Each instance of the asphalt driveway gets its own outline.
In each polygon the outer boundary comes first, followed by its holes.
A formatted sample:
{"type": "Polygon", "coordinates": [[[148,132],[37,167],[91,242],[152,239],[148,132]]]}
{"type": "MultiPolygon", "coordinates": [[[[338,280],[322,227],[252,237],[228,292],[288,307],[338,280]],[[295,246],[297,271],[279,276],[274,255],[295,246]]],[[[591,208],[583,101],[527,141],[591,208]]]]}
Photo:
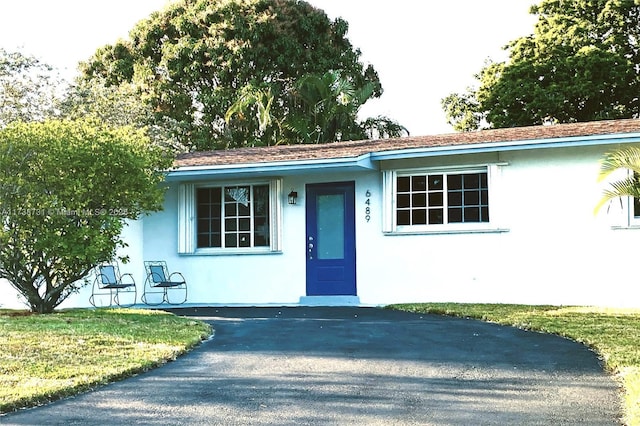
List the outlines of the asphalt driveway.
{"type": "Polygon", "coordinates": [[[187,355],[163,367],[73,398],[0,417],[0,425],[123,425],[138,424],[161,425],[463,425],[616,425],[620,416],[619,390],[611,377],[604,372],[595,354],[582,346],[562,338],[469,320],[426,315],[417,315],[372,308],[201,308],[174,311],[179,314],[197,316],[215,326],[215,337],[187,355]]]}

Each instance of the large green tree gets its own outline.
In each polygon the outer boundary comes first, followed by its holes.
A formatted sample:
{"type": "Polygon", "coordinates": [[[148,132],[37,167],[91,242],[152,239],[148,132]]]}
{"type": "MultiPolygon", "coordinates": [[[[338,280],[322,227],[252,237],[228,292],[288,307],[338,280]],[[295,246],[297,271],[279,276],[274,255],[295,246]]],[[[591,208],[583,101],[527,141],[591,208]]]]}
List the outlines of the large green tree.
{"type": "Polygon", "coordinates": [[[169,117],[164,117],[159,120],[155,120],[154,112],[149,104],[141,100],[138,87],[132,83],[124,82],[118,85],[107,85],[101,77],[88,80],[80,79],[70,86],[59,106],[59,114],[62,118],[74,120],[89,119],[115,127],[130,126],[144,131],[156,145],[168,148],[175,152],[185,151],[186,147],[181,144],[178,136],[184,132],[179,123],[169,117]]]}
{"type": "Polygon", "coordinates": [[[225,120],[230,124],[229,128],[241,128],[254,127],[258,123],[258,131],[252,134],[253,140],[247,140],[252,144],[274,144],[323,143],[371,138],[390,137],[398,137],[409,133],[405,128],[390,118],[380,116],[367,119],[361,122],[358,116],[361,106],[373,95],[374,85],[369,83],[358,89],[347,79],[343,78],[340,72],[331,69],[322,75],[308,74],[296,81],[288,99],[294,107],[284,111],[274,108],[274,90],[269,86],[263,89],[250,86],[243,88],[237,100],[226,113],[225,120]]]}
{"type": "Polygon", "coordinates": [[[27,123],[15,122],[0,130],[0,278],[6,279],[21,294],[32,311],[43,313],[50,312],[84,283],[82,279],[97,262],[113,259],[118,248],[125,245],[120,236],[126,219],[135,219],[146,212],[161,210],[164,193],[162,185],[163,171],[170,167],[172,159],[141,132],[129,127],[109,128],[86,121],[48,121],[27,123]]]}
{"type": "Polygon", "coordinates": [[[166,9],[137,24],[126,39],[99,49],[82,67],[84,79],[103,78],[107,84],[116,85],[131,81],[139,88],[141,98],[152,107],[157,121],[168,117],[178,123],[184,131],[179,136],[182,142],[196,149],[226,148],[246,145],[258,130],[259,122],[229,124],[224,119],[226,112],[237,100],[241,89],[247,86],[260,87],[268,85],[274,98],[271,108],[277,117],[296,107],[290,95],[296,81],[308,74],[320,75],[335,68],[357,91],[370,84],[373,88],[371,98],[383,93],[378,77],[372,66],[365,67],[360,61],[360,51],[352,46],[346,36],[348,25],[343,19],[330,20],[324,12],[300,0],[182,0],[170,4],[166,9]]]}
{"type": "Polygon", "coordinates": [[[505,47],[509,52],[509,59],[504,62],[487,62],[477,76],[479,83],[478,88],[470,88],[464,93],[455,93],[443,99],[442,103],[449,123],[459,130],[473,130],[485,127],[509,127],[550,123],[582,122],[601,119],[637,117],[640,111],[638,91],[640,83],[640,7],[635,0],[543,0],[540,4],[531,8],[531,13],[539,17],[533,34],[516,40],[505,47]]]}
{"type": "Polygon", "coordinates": [[[59,104],[65,89],[66,83],[54,68],[34,57],[18,51],[11,52],[0,48],[0,129],[13,121],[41,121],[47,118],[51,118],[57,116],[59,104]]]}

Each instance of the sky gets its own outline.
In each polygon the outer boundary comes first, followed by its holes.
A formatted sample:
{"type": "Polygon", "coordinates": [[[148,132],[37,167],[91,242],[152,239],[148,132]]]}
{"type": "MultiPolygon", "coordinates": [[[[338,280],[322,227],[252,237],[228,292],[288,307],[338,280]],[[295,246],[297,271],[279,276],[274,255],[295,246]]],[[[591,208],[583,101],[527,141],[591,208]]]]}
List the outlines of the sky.
{"type": "MultiPolygon", "coordinates": [[[[452,132],[441,106],[441,99],[454,92],[462,92],[475,83],[474,75],[478,73],[487,59],[504,60],[506,55],[502,47],[512,40],[532,33],[536,18],[527,12],[535,0],[307,0],[313,5],[324,10],[331,19],[341,17],[349,23],[348,37],[353,46],[362,50],[361,61],[372,64],[378,72],[384,91],[382,98],[367,101],[360,112],[363,117],[384,115],[396,120],[406,127],[412,135],[426,135],[452,132]]],[[[166,0],[0,0],[0,47],[33,55],[58,69],[69,79],[75,76],[78,62],[87,59],[100,47],[126,37],[136,23],[168,4],[166,0]]]]}

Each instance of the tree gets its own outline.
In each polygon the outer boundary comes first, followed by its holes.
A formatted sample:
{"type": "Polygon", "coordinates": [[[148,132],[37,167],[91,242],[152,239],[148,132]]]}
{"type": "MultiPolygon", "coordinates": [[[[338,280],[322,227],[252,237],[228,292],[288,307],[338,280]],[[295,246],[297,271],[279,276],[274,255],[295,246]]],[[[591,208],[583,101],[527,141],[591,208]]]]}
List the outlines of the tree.
{"type": "Polygon", "coordinates": [[[26,55],[20,52],[10,52],[0,48],[0,129],[13,121],[41,121],[47,118],[55,117],[58,112],[58,108],[66,83],[59,75],[55,69],[32,56],[26,55]]]}
{"type": "Polygon", "coordinates": [[[601,119],[637,117],[640,111],[638,92],[640,84],[640,44],[640,6],[633,0],[543,0],[539,5],[531,7],[531,13],[538,16],[534,34],[515,40],[505,47],[509,52],[509,60],[505,62],[487,62],[477,76],[479,87],[462,94],[453,94],[443,99],[442,104],[449,122],[458,130],[473,130],[485,127],[508,127],[554,123],[581,122],[601,119]]]}
{"type": "Polygon", "coordinates": [[[62,118],[74,120],[89,119],[115,127],[130,126],[144,131],[154,144],[167,148],[176,153],[183,152],[188,148],[181,144],[177,135],[181,134],[182,130],[178,123],[168,117],[163,117],[161,121],[155,121],[154,113],[149,104],[140,99],[140,92],[138,87],[132,83],[124,82],[117,86],[105,84],[104,79],[95,78],[91,80],[79,80],[74,84],[70,85],[60,105],[60,114],[62,118]]]}
{"type": "Polygon", "coordinates": [[[596,211],[606,204],[615,199],[623,197],[633,197],[636,203],[640,202],[640,148],[636,147],[631,147],[611,152],[606,154],[601,163],[601,170],[599,179],[602,181],[615,172],[621,170],[628,171],[625,175],[610,183],[609,189],[605,190],[602,198],[596,207],[596,211]]]}
{"type": "Polygon", "coordinates": [[[257,120],[259,130],[252,134],[254,144],[272,144],[323,143],[381,137],[398,137],[409,132],[405,128],[390,118],[382,117],[368,118],[361,123],[358,118],[358,113],[363,104],[371,97],[375,90],[371,82],[358,89],[338,71],[330,70],[321,75],[308,74],[296,81],[289,95],[292,108],[285,111],[273,111],[274,98],[272,88],[263,89],[250,86],[244,87],[237,100],[226,113],[225,121],[233,127],[254,127],[257,120]],[[244,124],[253,121],[254,126],[244,124]],[[275,116],[279,112],[284,115],[275,116]]]}
{"type": "Polygon", "coordinates": [[[113,259],[118,248],[126,246],[120,237],[126,219],[135,219],[146,212],[159,210],[162,206],[164,190],[161,184],[164,170],[170,167],[171,159],[164,151],[152,144],[142,133],[131,128],[109,128],[86,121],[69,121],[49,120],[44,122],[12,123],[0,131],[0,278],[6,279],[25,299],[32,311],[42,313],[52,312],[62,301],[84,284],[82,279],[97,262],[113,259]]]}
{"type": "Polygon", "coordinates": [[[104,78],[107,85],[119,85],[125,82],[135,83],[140,89],[142,98],[151,106],[157,120],[168,117],[181,125],[185,132],[179,136],[182,143],[196,149],[226,148],[244,146],[259,129],[259,122],[227,124],[224,119],[226,113],[237,100],[240,90],[247,86],[270,89],[274,98],[271,108],[274,117],[281,117],[296,108],[290,95],[296,81],[308,74],[323,75],[327,70],[336,69],[358,90],[370,84],[373,88],[372,97],[380,96],[382,90],[377,74],[372,66],[365,67],[359,60],[361,51],[353,48],[346,36],[348,25],[343,19],[329,20],[325,13],[303,1],[279,0],[183,0],[171,4],[164,10],[137,24],[127,39],[101,48],[82,66],[84,79],[104,78]]]}

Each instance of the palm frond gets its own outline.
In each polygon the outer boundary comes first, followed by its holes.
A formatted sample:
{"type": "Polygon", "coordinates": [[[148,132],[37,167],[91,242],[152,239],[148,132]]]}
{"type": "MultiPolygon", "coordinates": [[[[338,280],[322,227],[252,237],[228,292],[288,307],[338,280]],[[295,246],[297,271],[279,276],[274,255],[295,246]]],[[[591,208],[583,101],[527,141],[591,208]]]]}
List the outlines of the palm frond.
{"type": "Polygon", "coordinates": [[[610,188],[603,191],[602,198],[596,206],[594,210],[597,213],[602,206],[611,201],[623,197],[627,197],[640,198],[640,184],[637,179],[635,173],[625,178],[610,183],[610,188]]]}
{"type": "Polygon", "coordinates": [[[625,169],[633,171],[635,173],[640,174],[640,147],[631,147],[607,153],[601,162],[599,181],[603,180],[612,173],[620,169],[625,169]]]}

